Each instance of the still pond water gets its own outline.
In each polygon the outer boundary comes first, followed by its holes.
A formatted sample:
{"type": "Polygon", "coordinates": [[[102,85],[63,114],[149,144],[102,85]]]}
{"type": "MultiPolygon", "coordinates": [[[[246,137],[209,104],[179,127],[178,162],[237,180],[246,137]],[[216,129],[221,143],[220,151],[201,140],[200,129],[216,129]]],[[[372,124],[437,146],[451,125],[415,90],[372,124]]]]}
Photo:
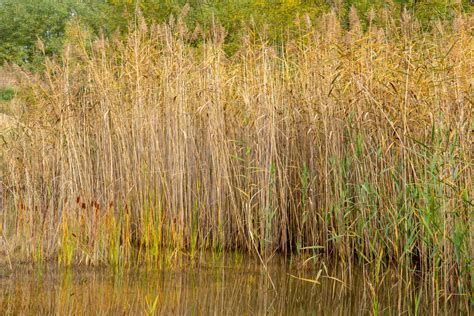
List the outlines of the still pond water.
{"type": "Polygon", "coordinates": [[[425,298],[421,289],[404,290],[406,282],[400,282],[388,274],[382,278],[376,288],[363,277],[368,271],[352,271],[353,278],[348,278],[342,269],[328,269],[324,264],[315,269],[302,269],[278,259],[271,260],[265,269],[257,259],[232,256],[211,257],[199,259],[199,264],[182,262],[169,264],[165,267],[127,269],[120,272],[95,268],[59,269],[49,266],[43,268],[20,266],[9,272],[5,270],[0,274],[0,315],[145,315],[149,314],[168,315],[352,315],[373,314],[375,310],[384,315],[441,313],[456,314],[469,312],[469,308],[455,301],[443,306],[425,298]]]}

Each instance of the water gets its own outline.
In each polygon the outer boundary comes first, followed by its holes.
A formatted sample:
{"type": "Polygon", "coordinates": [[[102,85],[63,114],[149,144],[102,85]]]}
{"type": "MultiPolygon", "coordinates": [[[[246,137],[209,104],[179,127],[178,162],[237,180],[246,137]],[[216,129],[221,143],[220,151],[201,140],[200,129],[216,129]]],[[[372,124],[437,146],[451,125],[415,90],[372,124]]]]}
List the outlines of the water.
{"type": "Polygon", "coordinates": [[[451,302],[447,305],[437,304],[421,295],[417,296],[419,290],[404,291],[403,282],[394,281],[394,277],[387,274],[375,289],[362,276],[368,273],[361,270],[351,274],[361,277],[348,279],[341,268],[328,273],[324,265],[311,269],[292,268],[284,260],[272,260],[266,269],[254,258],[227,256],[200,259],[199,264],[182,261],[158,268],[144,267],[120,271],[95,268],[58,269],[50,265],[40,269],[29,266],[15,268],[13,272],[4,271],[0,277],[0,314],[27,315],[47,314],[64,315],[144,315],[148,314],[169,315],[350,315],[371,314],[375,309],[384,315],[405,313],[413,315],[417,309],[421,314],[443,311],[450,314],[469,313],[468,306],[451,302]],[[319,284],[302,279],[314,280],[319,273],[319,284]],[[415,300],[421,298],[418,308],[415,300]]]}

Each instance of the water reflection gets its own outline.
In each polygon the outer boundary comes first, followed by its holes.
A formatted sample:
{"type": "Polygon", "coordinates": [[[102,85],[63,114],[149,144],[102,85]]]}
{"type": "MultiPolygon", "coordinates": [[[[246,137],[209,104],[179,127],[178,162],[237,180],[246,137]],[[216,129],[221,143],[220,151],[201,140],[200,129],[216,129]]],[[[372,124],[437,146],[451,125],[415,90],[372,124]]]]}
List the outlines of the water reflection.
{"type": "Polygon", "coordinates": [[[0,277],[0,314],[115,315],[137,315],[150,314],[173,315],[331,315],[368,314],[377,311],[382,314],[422,314],[437,311],[460,311],[469,312],[469,307],[452,300],[442,306],[424,298],[419,288],[408,291],[405,281],[397,281],[391,276],[385,276],[376,289],[364,276],[364,270],[353,274],[361,277],[344,278],[344,271],[334,270],[329,278],[325,272],[321,273],[320,284],[304,281],[295,277],[314,279],[320,270],[292,270],[286,262],[274,260],[268,266],[268,273],[255,259],[224,257],[203,260],[199,265],[181,264],[163,269],[152,269],[138,268],[120,272],[98,269],[75,269],[64,271],[50,268],[41,270],[20,268],[14,273],[0,277]]]}

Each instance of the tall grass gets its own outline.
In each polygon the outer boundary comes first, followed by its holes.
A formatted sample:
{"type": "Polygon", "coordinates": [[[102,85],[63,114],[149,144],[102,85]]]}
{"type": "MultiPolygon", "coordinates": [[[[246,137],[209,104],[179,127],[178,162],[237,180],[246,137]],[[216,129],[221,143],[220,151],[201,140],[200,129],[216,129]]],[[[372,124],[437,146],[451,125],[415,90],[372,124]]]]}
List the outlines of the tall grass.
{"type": "Polygon", "coordinates": [[[264,35],[243,37],[240,50],[232,57],[225,56],[222,47],[225,31],[217,27],[207,36],[188,31],[179,19],[164,25],[148,26],[140,20],[124,40],[92,40],[78,30],[75,43],[67,46],[61,61],[48,61],[44,80],[31,80],[26,109],[20,118],[23,127],[17,129],[17,138],[5,147],[6,166],[2,181],[2,230],[12,253],[24,259],[57,258],[61,264],[77,263],[126,265],[138,260],[156,261],[168,247],[180,249],[242,249],[268,256],[275,252],[321,256],[349,265],[357,262],[375,264],[380,269],[394,263],[403,274],[415,270],[442,278],[444,288],[469,290],[472,275],[473,239],[472,112],[473,40],[468,18],[460,16],[452,23],[436,22],[430,32],[421,32],[418,23],[405,13],[401,21],[386,20],[384,29],[371,24],[363,32],[356,13],[352,11],[350,30],[343,30],[334,14],[329,14],[317,21],[301,20],[301,34],[276,48],[266,43],[264,35]],[[196,46],[196,36],[204,37],[196,46]]]}

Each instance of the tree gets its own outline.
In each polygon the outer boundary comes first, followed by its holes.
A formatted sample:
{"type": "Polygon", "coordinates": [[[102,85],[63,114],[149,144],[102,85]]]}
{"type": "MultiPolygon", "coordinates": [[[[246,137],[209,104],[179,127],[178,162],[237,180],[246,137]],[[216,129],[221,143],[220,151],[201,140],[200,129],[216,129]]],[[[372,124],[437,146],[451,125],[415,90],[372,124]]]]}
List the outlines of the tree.
{"type": "Polygon", "coordinates": [[[36,47],[37,40],[41,40],[44,45],[44,51],[47,56],[51,56],[59,54],[63,46],[67,24],[74,19],[79,19],[96,33],[103,29],[107,30],[109,16],[107,14],[106,3],[99,1],[84,2],[80,1],[24,0],[0,0],[0,65],[6,62],[13,63],[31,68],[37,67],[42,61],[42,56],[36,47]]]}

